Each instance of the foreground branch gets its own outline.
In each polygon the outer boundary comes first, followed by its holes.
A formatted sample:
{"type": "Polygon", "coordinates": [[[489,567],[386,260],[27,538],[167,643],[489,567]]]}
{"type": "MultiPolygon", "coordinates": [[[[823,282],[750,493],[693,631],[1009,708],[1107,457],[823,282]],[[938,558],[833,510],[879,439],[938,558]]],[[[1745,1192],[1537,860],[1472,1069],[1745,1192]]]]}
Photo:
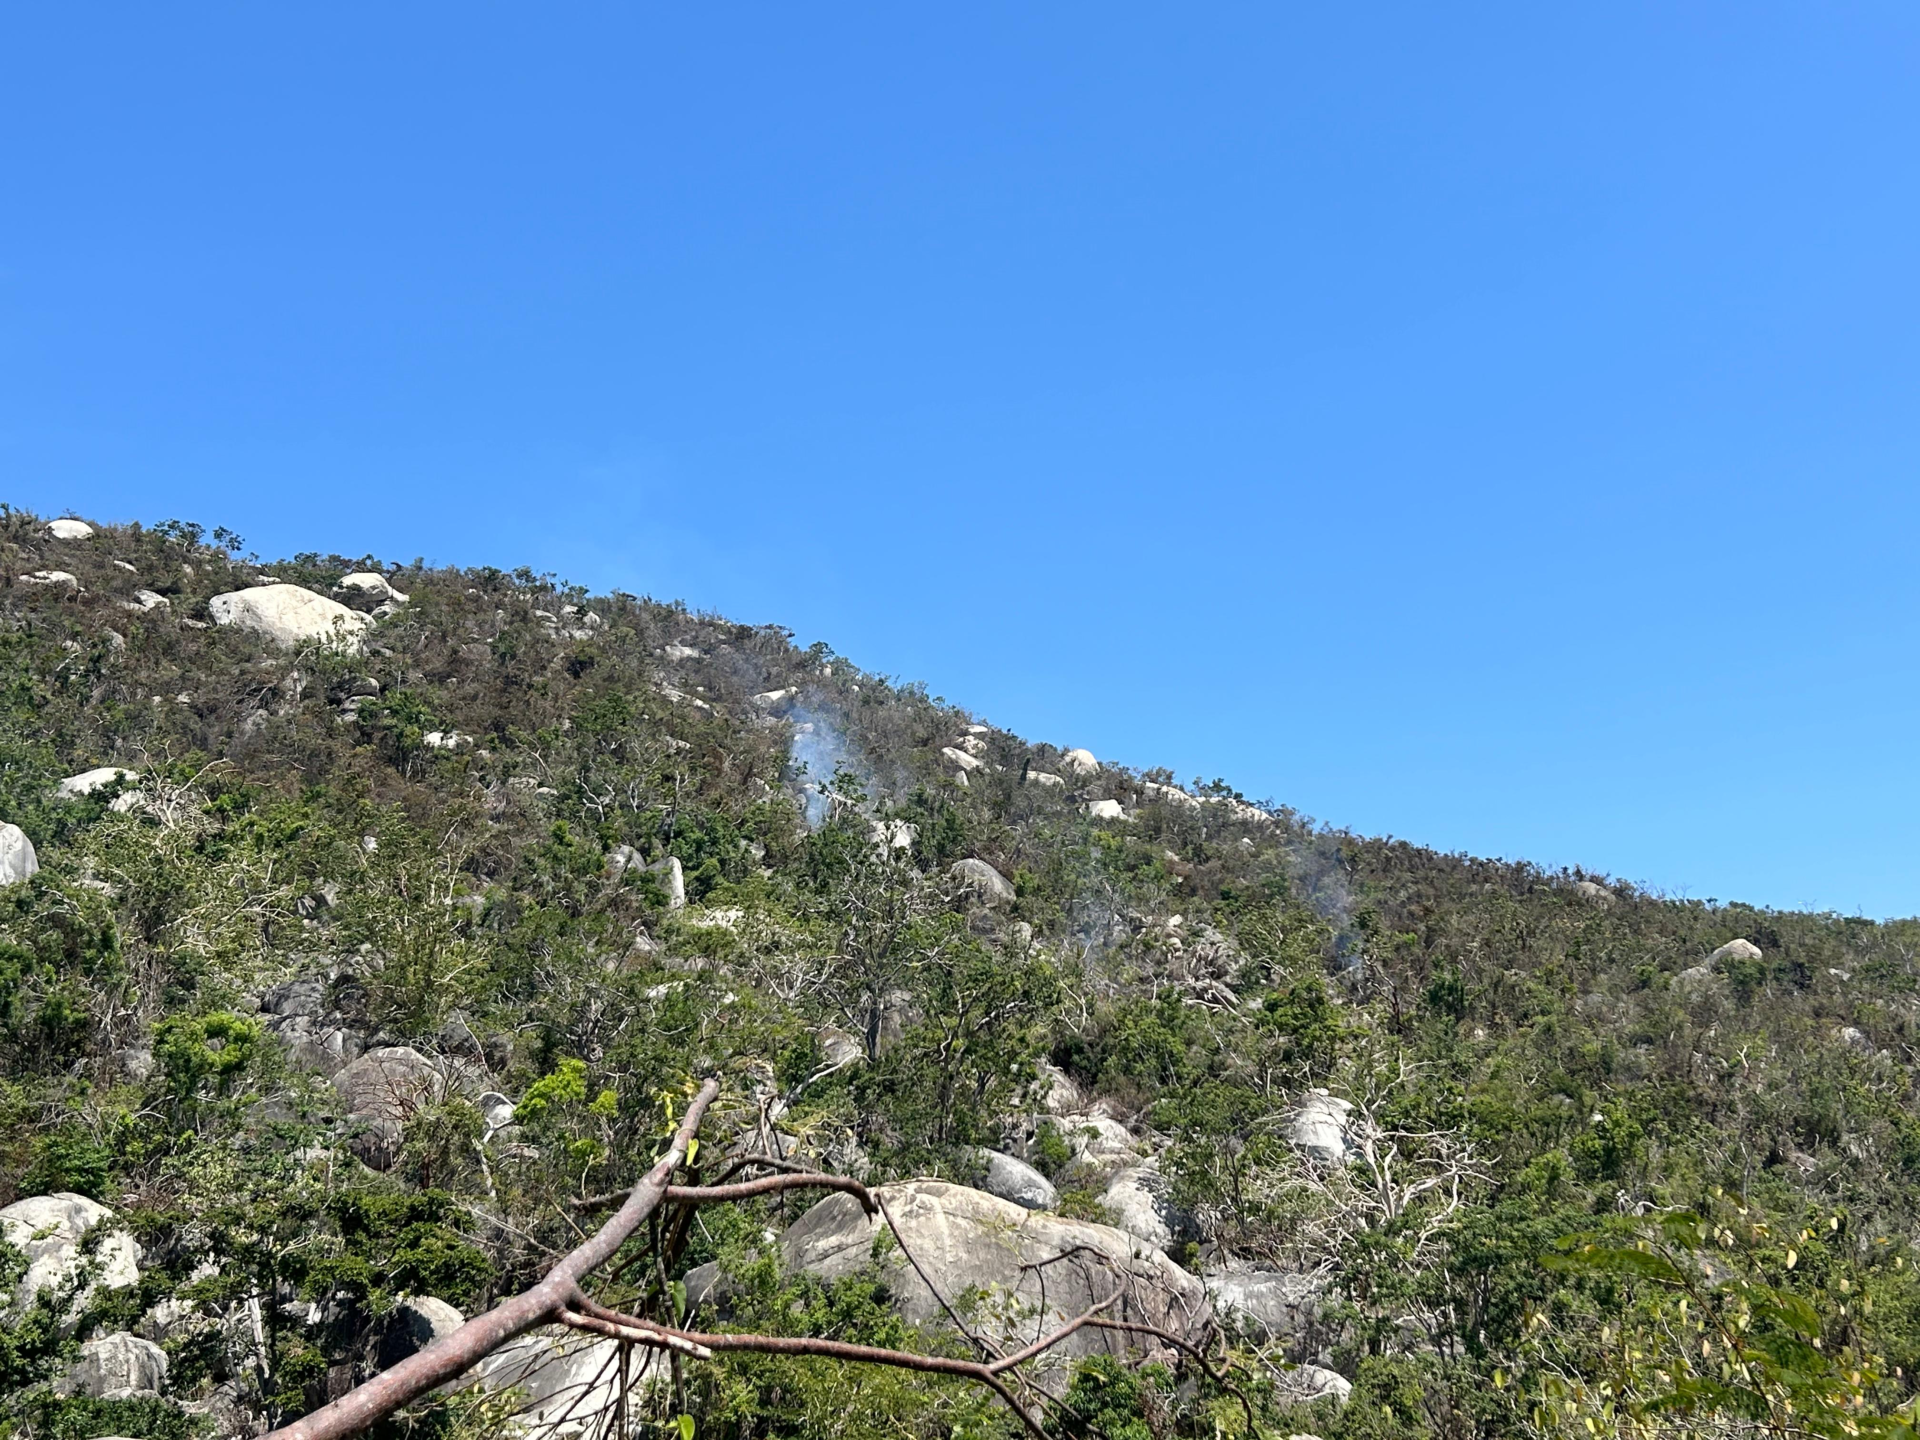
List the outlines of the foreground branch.
{"type": "Polygon", "coordinates": [[[636,1184],[617,1213],[580,1246],[562,1258],[537,1285],[509,1299],[313,1413],[273,1432],[267,1440],[336,1440],[358,1433],[424,1394],[460,1376],[510,1340],[543,1324],[559,1322],[583,1277],[602,1265],[665,1200],[671,1174],[680,1164],[719,1086],[718,1080],[708,1080],[691,1103],[666,1154],[636,1184]]]}

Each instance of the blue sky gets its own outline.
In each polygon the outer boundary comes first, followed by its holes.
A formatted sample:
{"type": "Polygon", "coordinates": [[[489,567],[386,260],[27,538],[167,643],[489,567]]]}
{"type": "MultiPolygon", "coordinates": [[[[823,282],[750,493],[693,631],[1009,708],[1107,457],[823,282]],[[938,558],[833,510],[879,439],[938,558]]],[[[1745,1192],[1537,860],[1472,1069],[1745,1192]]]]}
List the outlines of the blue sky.
{"type": "Polygon", "coordinates": [[[1920,517],[1920,14],[1907,5],[1678,5],[896,7],[379,6],[15,7],[0,64],[0,492],[42,511],[228,524],[265,555],[311,549],[534,567],[791,628],[1025,734],[1232,783],[1330,822],[1452,849],[1586,866],[1678,893],[1883,915],[1920,913],[1916,524],[1920,517]]]}

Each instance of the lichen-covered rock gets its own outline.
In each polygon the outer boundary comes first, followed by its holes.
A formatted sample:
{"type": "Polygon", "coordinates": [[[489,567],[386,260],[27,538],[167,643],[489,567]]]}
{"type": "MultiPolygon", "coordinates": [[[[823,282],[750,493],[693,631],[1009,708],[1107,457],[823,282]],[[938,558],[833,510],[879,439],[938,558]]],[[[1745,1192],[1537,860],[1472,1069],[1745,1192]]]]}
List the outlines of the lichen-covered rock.
{"type": "Polygon", "coordinates": [[[213,596],[208,606],[216,624],[248,630],[289,648],[316,642],[352,654],[362,649],[364,632],[374,624],[371,618],[336,601],[293,584],[273,583],[213,596]]]}
{"type": "MultiPolygon", "coordinates": [[[[562,1440],[599,1434],[622,1393],[621,1343],[612,1339],[591,1340],[557,1329],[536,1331],[512,1341],[481,1361],[469,1375],[493,1393],[515,1394],[520,1403],[505,1431],[523,1440],[562,1440]]],[[[666,1382],[670,1370],[662,1352],[633,1346],[626,1357],[629,1407],[639,1408],[646,1392],[666,1382]]]]}
{"type": "Polygon", "coordinates": [[[1167,1201],[1167,1183],[1154,1162],[1126,1167],[1113,1176],[1101,1198],[1102,1205],[1110,1213],[1118,1227],[1146,1243],[1162,1249],[1172,1244],[1175,1236],[1174,1218],[1167,1201]]]}

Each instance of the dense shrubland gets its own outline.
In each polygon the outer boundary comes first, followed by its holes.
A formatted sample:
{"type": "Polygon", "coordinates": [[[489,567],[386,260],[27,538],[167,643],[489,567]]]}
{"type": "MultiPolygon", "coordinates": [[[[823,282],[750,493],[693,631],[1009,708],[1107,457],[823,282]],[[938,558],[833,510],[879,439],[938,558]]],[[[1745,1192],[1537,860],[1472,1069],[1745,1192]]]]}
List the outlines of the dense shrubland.
{"type": "MultiPolygon", "coordinates": [[[[1338,1436],[1868,1432],[1912,1401],[1920,1322],[1910,1249],[1920,1226],[1920,1121],[1914,1110],[1917,925],[1674,899],[1615,883],[1333,832],[1212,785],[1110,766],[1094,771],[789,636],[622,594],[595,598],[544,577],[306,555],[259,565],[233,536],[172,523],[58,542],[29,514],[0,517],[0,814],[36,846],[39,874],[0,890],[0,1203],[66,1191],[106,1204],[141,1248],[137,1283],[25,1297],[0,1338],[0,1434],[71,1437],[229,1432],[297,1417],[377,1368],[401,1300],[431,1294],[471,1315],[531,1282],[579,1235],[574,1200],[630,1185],[660,1151],[668,1107],[698,1078],[723,1080],[708,1148],[772,1145],[873,1184],[925,1175],[978,1183],[984,1149],[1018,1152],[1055,1185],[1060,1215],[1121,1219],[1080,1127],[1097,1116],[1150,1152],[1167,1254],[1195,1273],[1295,1274],[1313,1295],[1296,1325],[1264,1337],[1222,1305],[1224,1376],[1177,1352],[1085,1360],[1044,1422],[1058,1435],[1167,1436],[1260,1431],[1338,1436]],[[329,594],[345,572],[370,568],[406,594],[356,654],[210,625],[209,599],[267,576],[329,594]],[[413,1049],[456,1077],[386,1121],[345,1107],[325,1050],[413,1049]],[[64,1395],[57,1383],[92,1336],[163,1333],[165,1397],[64,1395]],[[1316,1089],[1343,1105],[1344,1158],[1315,1159],[1296,1122],[1316,1089]],[[1352,1395],[1287,1404],[1293,1364],[1339,1372],[1352,1395]],[[109,764],[136,775],[63,799],[62,778],[109,764]],[[987,863],[1013,892],[986,898],[954,862],[987,863]],[[800,770],[795,753],[842,757],[833,774],[800,770]]],[[[988,1396],[941,1378],[750,1355],[693,1367],[628,1418],[637,1427],[732,1435],[987,1435],[1013,1424],[988,1396]]],[[[684,1311],[686,1275],[721,1261],[729,1324],[937,1351],[955,1339],[902,1321],[878,1272],[826,1281],[782,1269],[775,1239],[805,1203],[777,1197],[703,1214],[636,1302],[684,1311]]],[[[395,1423],[448,1435],[496,1433],[502,1400],[469,1390],[395,1423]]],[[[6,1247],[0,1277],[11,1291],[28,1258],[6,1247]]]]}

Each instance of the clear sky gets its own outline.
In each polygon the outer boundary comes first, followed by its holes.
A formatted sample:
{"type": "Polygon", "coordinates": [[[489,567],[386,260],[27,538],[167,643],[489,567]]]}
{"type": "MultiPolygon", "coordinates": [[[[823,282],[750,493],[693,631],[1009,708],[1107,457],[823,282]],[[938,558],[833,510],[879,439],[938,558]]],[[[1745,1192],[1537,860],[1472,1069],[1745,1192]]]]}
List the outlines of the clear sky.
{"type": "Polygon", "coordinates": [[[1678,893],[1883,915],[1920,912],[1920,565],[1920,13],[1910,3],[1675,5],[377,5],[11,6],[0,35],[0,496],[48,512],[227,524],[265,555],[312,549],[537,568],[791,628],[1025,734],[1233,784],[1330,822],[1452,849],[1586,866],[1678,893]]]}

